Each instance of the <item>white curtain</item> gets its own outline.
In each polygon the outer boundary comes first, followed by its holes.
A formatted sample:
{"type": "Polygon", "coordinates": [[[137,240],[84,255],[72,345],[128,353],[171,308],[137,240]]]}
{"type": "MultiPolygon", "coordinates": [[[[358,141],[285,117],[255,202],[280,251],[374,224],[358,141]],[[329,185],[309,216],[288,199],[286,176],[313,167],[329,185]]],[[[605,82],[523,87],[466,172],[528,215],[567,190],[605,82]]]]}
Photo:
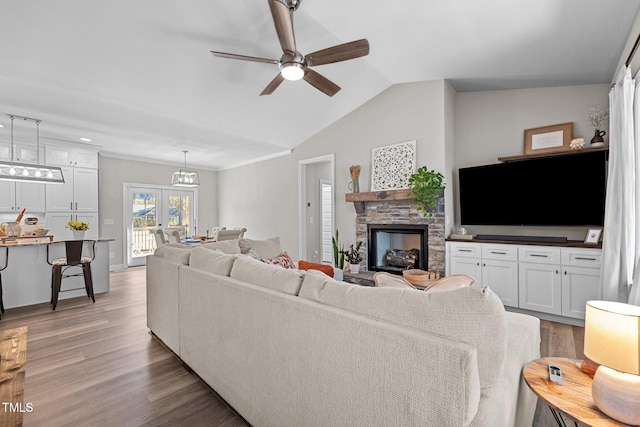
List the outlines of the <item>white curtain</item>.
{"type": "Polygon", "coordinates": [[[636,289],[631,290],[637,257],[637,235],[636,194],[638,190],[636,177],[637,161],[635,146],[634,107],[635,82],[629,69],[625,67],[620,73],[616,82],[609,94],[610,113],[609,156],[608,176],[603,239],[603,283],[604,299],[630,303],[629,296],[637,294],[636,289]]]}

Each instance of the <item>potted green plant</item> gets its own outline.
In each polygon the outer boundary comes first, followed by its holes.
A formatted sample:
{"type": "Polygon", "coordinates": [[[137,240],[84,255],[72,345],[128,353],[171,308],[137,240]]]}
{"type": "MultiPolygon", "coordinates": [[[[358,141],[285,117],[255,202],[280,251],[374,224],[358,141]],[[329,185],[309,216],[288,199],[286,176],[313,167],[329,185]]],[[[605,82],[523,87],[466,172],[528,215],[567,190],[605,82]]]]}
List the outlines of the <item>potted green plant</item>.
{"type": "Polygon", "coordinates": [[[344,257],[350,265],[351,272],[356,274],[359,273],[360,265],[359,263],[363,260],[362,256],[359,251],[362,244],[362,242],[356,242],[355,249],[353,244],[350,245],[348,250],[343,251],[344,257]]]}
{"type": "Polygon", "coordinates": [[[431,208],[435,207],[440,196],[446,187],[444,181],[444,177],[441,173],[430,170],[425,166],[421,166],[415,173],[410,176],[408,182],[409,188],[414,196],[417,204],[417,210],[422,211],[424,217],[432,217],[431,208]]]}
{"type": "Polygon", "coordinates": [[[344,248],[340,246],[339,241],[339,232],[337,228],[334,236],[332,237],[332,241],[334,261],[334,266],[337,268],[342,270],[344,267],[344,248]]]}
{"type": "Polygon", "coordinates": [[[85,222],[81,221],[68,221],[66,225],[67,228],[71,229],[75,240],[83,240],[86,232],[89,228],[89,224],[85,222]]]}

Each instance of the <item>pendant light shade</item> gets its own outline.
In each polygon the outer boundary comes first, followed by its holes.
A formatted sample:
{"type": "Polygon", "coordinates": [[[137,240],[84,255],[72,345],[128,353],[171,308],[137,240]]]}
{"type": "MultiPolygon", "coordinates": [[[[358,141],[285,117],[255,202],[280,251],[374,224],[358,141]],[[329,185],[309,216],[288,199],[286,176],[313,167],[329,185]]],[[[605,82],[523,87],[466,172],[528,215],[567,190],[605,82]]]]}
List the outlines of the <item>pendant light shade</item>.
{"type": "Polygon", "coordinates": [[[41,120],[32,118],[9,114],[11,121],[11,134],[10,161],[4,161],[0,160],[0,180],[17,181],[51,184],[64,184],[65,182],[61,167],[41,165],[40,160],[39,127],[41,120]],[[36,123],[36,164],[22,163],[14,162],[14,153],[15,149],[14,136],[14,122],[15,118],[36,123]]]}
{"type": "Polygon", "coordinates": [[[184,169],[180,169],[179,171],[173,172],[171,186],[192,187],[196,187],[200,185],[199,177],[197,171],[193,171],[187,170],[186,162],[186,158],[187,150],[183,150],[184,156],[184,169]]]}

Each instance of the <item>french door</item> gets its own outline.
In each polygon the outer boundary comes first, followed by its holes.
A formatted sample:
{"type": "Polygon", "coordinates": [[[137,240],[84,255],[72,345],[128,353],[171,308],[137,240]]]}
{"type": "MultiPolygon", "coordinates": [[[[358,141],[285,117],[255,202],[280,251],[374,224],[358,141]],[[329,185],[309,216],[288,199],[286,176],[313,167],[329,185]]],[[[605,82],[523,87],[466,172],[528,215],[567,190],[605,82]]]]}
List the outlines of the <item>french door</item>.
{"type": "Polygon", "coordinates": [[[146,256],[153,253],[156,248],[156,241],[152,232],[157,228],[165,229],[169,228],[179,230],[184,237],[191,235],[196,220],[195,215],[196,207],[197,189],[179,189],[169,186],[156,186],[125,184],[125,222],[127,266],[145,265],[146,256]]]}

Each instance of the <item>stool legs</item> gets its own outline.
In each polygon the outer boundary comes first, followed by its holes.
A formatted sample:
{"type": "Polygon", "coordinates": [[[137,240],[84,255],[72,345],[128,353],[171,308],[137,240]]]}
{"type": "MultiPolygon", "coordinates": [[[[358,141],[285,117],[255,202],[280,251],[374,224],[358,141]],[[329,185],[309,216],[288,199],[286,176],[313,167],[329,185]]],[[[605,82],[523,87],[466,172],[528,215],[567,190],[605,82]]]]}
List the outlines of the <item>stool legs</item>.
{"type": "MultiPolygon", "coordinates": [[[[61,293],[62,278],[69,277],[80,275],[80,274],[63,275],[63,268],[67,268],[70,266],[54,265],[52,269],[52,282],[51,286],[52,290],[51,300],[51,304],[53,304],[53,311],[56,308],[60,291],[61,293]]],[[[88,297],[95,303],[95,298],[93,286],[90,262],[83,262],[82,264],[72,266],[82,268],[82,273],[84,280],[85,289],[88,297]]]]}
{"type": "Polygon", "coordinates": [[[54,265],[52,272],[52,298],[51,302],[53,305],[53,311],[56,308],[62,280],[62,265],[54,265]]]}
{"type": "Polygon", "coordinates": [[[85,287],[88,297],[90,297],[95,304],[95,299],[93,287],[91,269],[90,262],[83,262],[82,264],[83,268],[83,272],[85,287]]]}

